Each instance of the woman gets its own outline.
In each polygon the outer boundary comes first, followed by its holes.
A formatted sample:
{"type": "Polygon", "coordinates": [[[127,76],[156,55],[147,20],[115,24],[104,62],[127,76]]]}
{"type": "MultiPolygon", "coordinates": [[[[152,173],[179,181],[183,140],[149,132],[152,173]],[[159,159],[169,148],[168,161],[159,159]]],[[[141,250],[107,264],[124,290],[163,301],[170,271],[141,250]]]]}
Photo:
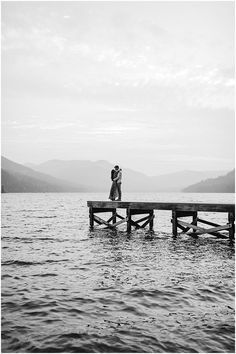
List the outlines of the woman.
{"type": "Polygon", "coordinates": [[[109,198],[110,200],[114,201],[118,195],[117,185],[117,181],[115,180],[118,174],[119,170],[119,166],[116,165],[114,168],[113,170],[112,168],[111,175],[112,184],[111,186],[109,198]]]}

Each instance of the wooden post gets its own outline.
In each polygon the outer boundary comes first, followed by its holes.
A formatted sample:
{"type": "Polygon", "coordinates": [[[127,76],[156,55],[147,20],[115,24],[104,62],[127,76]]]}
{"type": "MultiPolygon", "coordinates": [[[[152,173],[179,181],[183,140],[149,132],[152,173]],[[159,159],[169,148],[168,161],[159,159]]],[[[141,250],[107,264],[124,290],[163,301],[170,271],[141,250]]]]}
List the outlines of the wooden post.
{"type": "Polygon", "coordinates": [[[93,207],[89,207],[89,212],[90,226],[91,230],[93,230],[94,226],[94,218],[93,207]]]}
{"type": "Polygon", "coordinates": [[[112,212],[113,219],[112,220],[114,221],[112,221],[114,225],[116,222],[116,210],[115,208],[112,212]]]}
{"type": "MultiPolygon", "coordinates": [[[[197,219],[198,212],[196,211],[197,212],[193,212],[192,223],[193,225],[197,226],[198,217],[197,219]]],[[[195,231],[197,230],[193,229],[193,233],[197,232],[195,231]]]]}
{"type": "Polygon", "coordinates": [[[174,210],[172,210],[172,232],[173,236],[175,236],[176,238],[177,234],[177,212],[174,210]]]}
{"type": "Polygon", "coordinates": [[[127,233],[130,233],[131,231],[131,211],[128,207],[127,212],[127,233]]]}
{"type": "MultiPolygon", "coordinates": [[[[153,219],[154,221],[153,217],[150,221],[149,226],[149,230],[152,231],[153,231],[153,227],[154,223],[153,219]]],[[[154,211],[152,211],[154,210],[150,211],[149,215],[150,215],[151,218],[154,214],[154,211]]]]}
{"type": "Polygon", "coordinates": [[[234,212],[229,212],[228,215],[228,222],[232,225],[230,229],[229,230],[229,236],[230,240],[233,240],[234,239],[235,227],[235,223],[234,225],[235,220],[235,216],[234,212]]]}

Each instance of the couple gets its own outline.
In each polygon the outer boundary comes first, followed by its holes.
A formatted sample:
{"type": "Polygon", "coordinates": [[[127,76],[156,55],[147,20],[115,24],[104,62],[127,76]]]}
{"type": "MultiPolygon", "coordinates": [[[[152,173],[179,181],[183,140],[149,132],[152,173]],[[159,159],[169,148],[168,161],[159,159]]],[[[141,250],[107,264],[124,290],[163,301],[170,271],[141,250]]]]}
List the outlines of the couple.
{"type": "Polygon", "coordinates": [[[121,170],[117,164],[111,172],[111,174],[112,184],[109,197],[110,200],[115,201],[113,200],[121,201],[121,186],[122,172],[122,168],[121,170]],[[118,199],[115,198],[118,197],[118,199]]]}

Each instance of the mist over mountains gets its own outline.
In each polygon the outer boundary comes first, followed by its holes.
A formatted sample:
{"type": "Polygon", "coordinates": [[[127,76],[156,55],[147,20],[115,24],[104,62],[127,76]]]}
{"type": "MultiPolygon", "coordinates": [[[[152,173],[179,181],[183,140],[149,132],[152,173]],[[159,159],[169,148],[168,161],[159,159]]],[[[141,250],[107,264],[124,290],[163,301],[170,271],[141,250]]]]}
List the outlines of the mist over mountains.
{"type": "MultiPolygon", "coordinates": [[[[102,160],[98,161],[76,160],[67,161],[59,160],[51,160],[38,165],[34,165],[34,169],[42,173],[46,173],[54,177],[63,179],[74,183],[78,183],[85,185],[93,186],[98,191],[103,192],[109,190],[111,181],[110,178],[110,172],[114,165],[109,162],[102,160]]],[[[157,176],[148,176],[143,173],[124,167],[123,170],[123,190],[129,192],[178,192],[190,185],[208,178],[214,178],[219,176],[225,174],[225,171],[182,171],[174,173],[157,176]]]]}
{"type": "MultiPolygon", "coordinates": [[[[67,161],[63,160],[52,160],[39,164],[27,164],[27,166],[22,165],[2,157],[2,185],[5,192],[107,192],[108,194],[111,185],[110,172],[114,165],[107,161],[71,160],[67,161]]],[[[209,178],[213,179],[226,174],[226,171],[184,171],[156,176],[148,176],[143,173],[123,167],[123,181],[122,188],[124,192],[181,192],[181,190],[194,192],[194,190],[186,188],[209,178]]],[[[233,192],[232,187],[228,188],[219,186],[218,190],[233,192]]],[[[211,192],[210,188],[205,188],[204,192],[211,192]]],[[[221,180],[224,186],[224,180],[221,180]]]]}
{"type": "Polygon", "coordinates": [[[90,189],[80,185],[76,185],[72,183],[58,179],[46,174],[38,172],[32,169],[12,161],[1,156],[1,183],[3,192],[19,193],[36,192],[86,192],[90,189]]]}
{"type": "Polygon", "coordinates": [[[183,192],[203,193],[207,192],[208,193],[234,193],[235,191],[235,170],[233,170],[226,174],[227,175],[216,177],[218,178],[210,178],[193,185],[190,186],[184,189],[183,192]]]}

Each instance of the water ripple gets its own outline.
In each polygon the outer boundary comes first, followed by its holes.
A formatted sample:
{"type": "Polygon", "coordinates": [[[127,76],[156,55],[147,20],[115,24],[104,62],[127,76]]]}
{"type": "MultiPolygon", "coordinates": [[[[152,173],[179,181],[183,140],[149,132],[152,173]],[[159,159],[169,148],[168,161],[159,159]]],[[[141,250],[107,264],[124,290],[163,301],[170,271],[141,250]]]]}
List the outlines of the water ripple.
{"type": "MultiPolygon", "coordinates": [[[[123,230],[99,230],[89,231],[86,200],[94,198],[85,194],[65,194],[19,194],[3,195],[4,211],[2,221],[2,352],[148,352],[199,352],[234,352],[234,247],[226,240],[217,240],[206,236],[195,239],[185,235],[173,239],[171,235],[170,215],[165,212],[158,213],[157,230],[151,234],[145,230],[134,231],[130,236],[123,230]]],[[[216,214],[213,222],[220,223],[217,217],[225,218],[216,214]]]]}

